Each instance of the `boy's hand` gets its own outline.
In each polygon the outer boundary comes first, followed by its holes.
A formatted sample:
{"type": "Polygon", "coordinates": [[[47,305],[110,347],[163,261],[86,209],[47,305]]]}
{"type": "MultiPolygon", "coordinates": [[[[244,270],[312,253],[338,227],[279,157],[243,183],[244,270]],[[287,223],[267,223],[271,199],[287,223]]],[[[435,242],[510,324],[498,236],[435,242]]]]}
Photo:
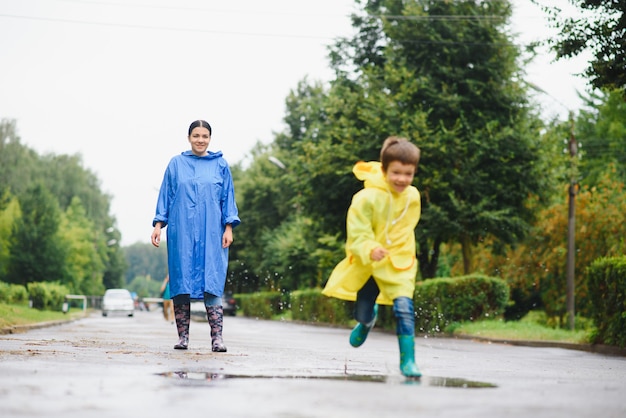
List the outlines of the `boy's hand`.
{"type": "Polygon", "coordinates": [[[382,247],[378,247],[371,251],[370,258],[374,261],[380,261],[388,254],[388,250],[382,247]]]}

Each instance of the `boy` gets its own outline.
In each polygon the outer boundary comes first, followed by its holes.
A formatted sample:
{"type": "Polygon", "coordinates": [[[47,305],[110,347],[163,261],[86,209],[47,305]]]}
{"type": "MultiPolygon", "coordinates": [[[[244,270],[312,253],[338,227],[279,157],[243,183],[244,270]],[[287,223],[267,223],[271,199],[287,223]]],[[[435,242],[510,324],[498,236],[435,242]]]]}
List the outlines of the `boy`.
{"type": "Polygon", "coordinates": [[[412,184],[420,157],[420,149],[405,138],[389,137],[384,141],[380,155],[380,162],[358,162],[353,169],[355,176],[364,182],[364,188],[354,195],[347,216],[347,231],[346,256],[334,269],[323,291],[324,295],[346,300],[356,301],[354,316],[358,323],[350,335],[350,344],[355,347],[362,345],[373,327],[377,316],[378,304],[392,305],[397,322],[397,330],[400,352],[400,370],[405,377],[419,378],[421,374],[414,360],[414,330],[415,324],[413,298],[417,268],[414,232],[421,213],[420,193],[412,184]]]}

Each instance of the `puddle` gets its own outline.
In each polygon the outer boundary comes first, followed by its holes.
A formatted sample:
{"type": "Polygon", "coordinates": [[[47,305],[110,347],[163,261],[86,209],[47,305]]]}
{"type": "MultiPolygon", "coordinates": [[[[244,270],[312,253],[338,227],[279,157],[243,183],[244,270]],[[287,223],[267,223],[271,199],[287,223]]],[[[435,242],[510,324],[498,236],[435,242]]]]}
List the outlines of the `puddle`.
{"type": "Polygon", "coordinates": [[[474,381],[458,378],[423,376],[419,379],[405,378],[398,376],[372,375],[350,375],[328,376],[279,376],[245,375],[230,374],[207,372],[175,371],[162,373],[158,375],[178,381],[182,383],[203,385],[226,380],[237,379],[269,379],[292,380],[322,380],[345,381],[411,385],[437,387],[460,388],[494,388],[498,386],[485,382],[474,381]]]}

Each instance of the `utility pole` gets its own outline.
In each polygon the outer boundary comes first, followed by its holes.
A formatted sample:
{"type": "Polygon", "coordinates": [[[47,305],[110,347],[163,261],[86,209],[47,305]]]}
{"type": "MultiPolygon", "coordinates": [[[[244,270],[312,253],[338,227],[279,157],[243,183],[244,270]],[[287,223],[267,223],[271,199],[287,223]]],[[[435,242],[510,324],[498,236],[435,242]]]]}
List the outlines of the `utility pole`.
{"type": "Polygon", "coordinates": [[[571,162],[569,193],[567,248],[567,266],[566,270],[567,274],[566,298],[567,322],[570,330],[575,330],[575,199],[577,192],[577,172],[576,167],[577,145],[574,133],[574,117],[572,111],[569,112],[570,124],[570,133],[568,145],[571,162]]]}

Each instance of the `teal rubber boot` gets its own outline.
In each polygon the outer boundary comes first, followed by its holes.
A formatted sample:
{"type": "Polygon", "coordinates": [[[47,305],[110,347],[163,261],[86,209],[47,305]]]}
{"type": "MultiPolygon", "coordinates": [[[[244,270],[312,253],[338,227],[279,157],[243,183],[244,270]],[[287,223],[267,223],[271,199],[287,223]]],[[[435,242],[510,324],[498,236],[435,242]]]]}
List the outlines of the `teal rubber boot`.
{"type": "Polygon", "coordinates": [[[415,351],[414,353],[415,344],[413,335],[399,335],[398,337],[400,352],[400,368],[401,372],[405,377],[418,378],[422,376],[422,375],[415,362],[415,351]]]}
{"type": "Polygon", "coordinates": [[[378,310],[378,306],[379,305],[375,304],[373,310],[374,314],[374,318],[367,324],[363,324],[359,322],[351,332],[349,342],[354,347],[360,347],[365,341],[367,337],[370,330],[374,327],[377,317],[378,310]]]}

